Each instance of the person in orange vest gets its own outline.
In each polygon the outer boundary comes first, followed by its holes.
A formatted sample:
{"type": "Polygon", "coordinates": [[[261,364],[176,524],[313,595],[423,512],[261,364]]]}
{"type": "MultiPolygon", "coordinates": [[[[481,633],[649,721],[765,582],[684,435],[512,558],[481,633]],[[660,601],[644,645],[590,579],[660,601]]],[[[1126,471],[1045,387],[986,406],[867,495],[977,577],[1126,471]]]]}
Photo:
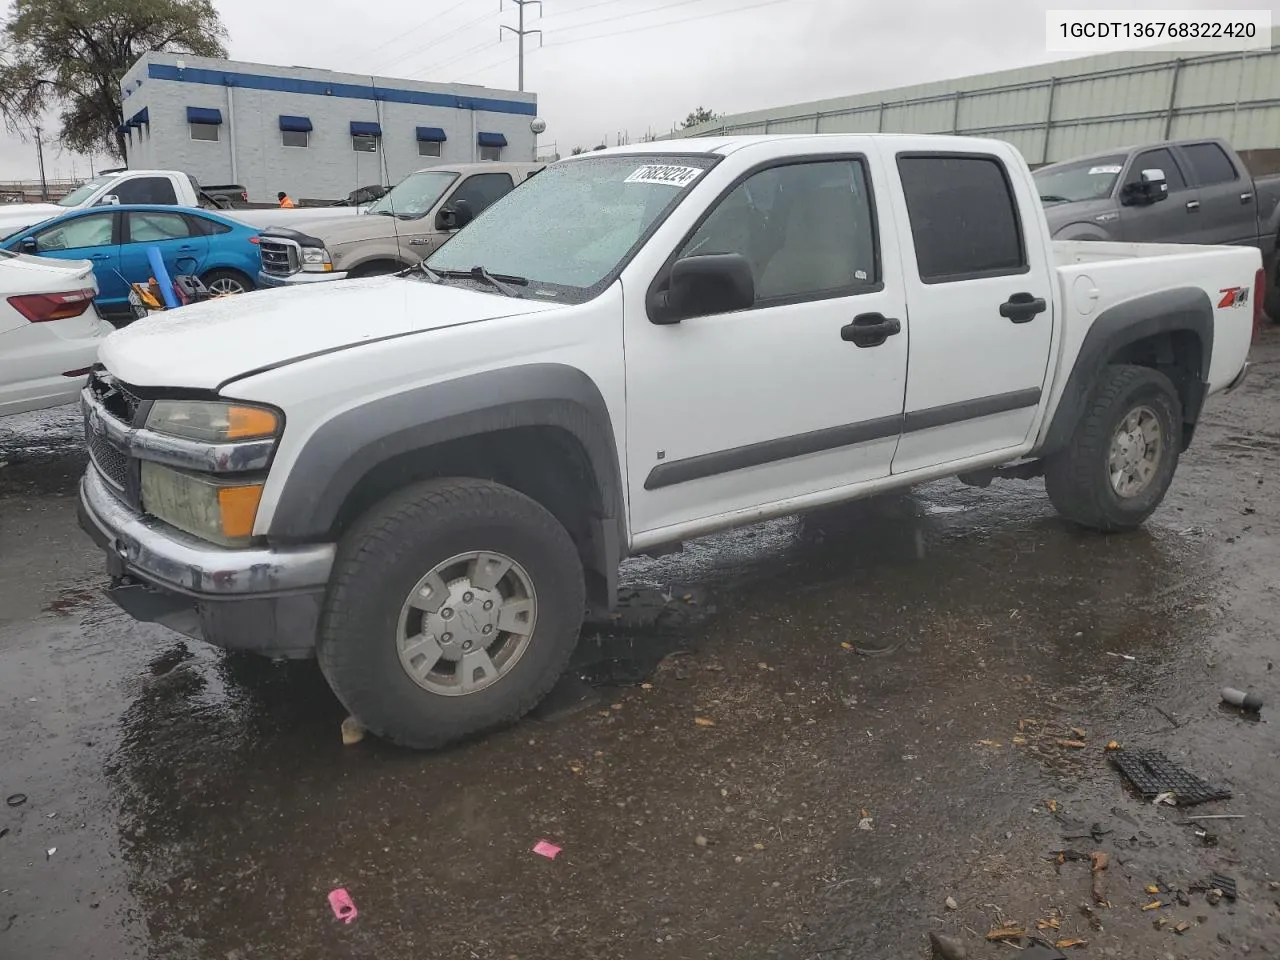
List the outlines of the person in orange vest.
{"type": "Polygon", "coordinates": [[[281,191],[278,194],[279,207],[284,208],[294,208],[295,204],[286,192],[281,191]]]}

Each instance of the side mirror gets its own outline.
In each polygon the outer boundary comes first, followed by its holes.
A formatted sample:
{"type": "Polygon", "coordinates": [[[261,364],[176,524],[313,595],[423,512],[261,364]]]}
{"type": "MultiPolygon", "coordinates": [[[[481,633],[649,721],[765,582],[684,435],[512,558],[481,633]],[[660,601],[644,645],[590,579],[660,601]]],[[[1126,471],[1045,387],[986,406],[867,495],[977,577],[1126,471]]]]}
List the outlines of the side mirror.
{"type": "Polygon", "coordinates": [[[471,222],[474,218],[474,214],[469,203],[465,200],[460,199],[442,208],[436,216],[436,229],[449,231],[460,230],[471,222]]]}
{"type": "Polygon", "coordinates": [[[120,200],[118,196],[109,194],[104,196],[98,201],[97,206],[108,205],[120,205],[120,200]]]}
{"type": "Polygon", "coordinates": [[[1168,186],[1164,171],[1158,167],[1141,170],[1140,181],[1126,184],[1122,192],[1122,202],[1127,205],[1148,205],[1167,199],[1168,195],[1168,186]]]}
{"type": "Polygon", "coordinates": [[[649,318],[655,324],[674,324],[688,318],[726,313],[749,308],[755,304],[754,277],[749,263],[743,255],[734,253],[691,256],[676,261],[672,267],[668,287],[650,295],[649,318]]]}
{"type": "Polygon", "coordinates": [[[37,243],[34,237],[29,236],[22,239],[19,245],[22,252],[35,255],[38,251],[37,243]]]}

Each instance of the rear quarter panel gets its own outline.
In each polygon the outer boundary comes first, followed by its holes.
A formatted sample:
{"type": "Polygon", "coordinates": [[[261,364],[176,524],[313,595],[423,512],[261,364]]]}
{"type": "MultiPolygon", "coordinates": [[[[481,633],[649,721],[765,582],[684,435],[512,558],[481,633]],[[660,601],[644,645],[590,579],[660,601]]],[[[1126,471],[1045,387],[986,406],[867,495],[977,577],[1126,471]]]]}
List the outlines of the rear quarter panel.
{"type": "Polygon", "coordinates": [[[1252,339],[1253,321],[1253,289],[1257,270],[1262,266],[1259,250],[1245,247],[1057,241],[1054,245],[1063,318],[1063,340],[1054,371],[1049,408],[1056,409],[1086,336],[1097,317],[1110,308],[1143,296],[1181,287],[1202,288],[1214,306],[1214,338],[1209,375],[1209,393],[1224,389],[1236,376],[1245,362],[1252,339]],[[1227,291],[1247,289],[1246,299],[1223,305],[1227,291]]]}

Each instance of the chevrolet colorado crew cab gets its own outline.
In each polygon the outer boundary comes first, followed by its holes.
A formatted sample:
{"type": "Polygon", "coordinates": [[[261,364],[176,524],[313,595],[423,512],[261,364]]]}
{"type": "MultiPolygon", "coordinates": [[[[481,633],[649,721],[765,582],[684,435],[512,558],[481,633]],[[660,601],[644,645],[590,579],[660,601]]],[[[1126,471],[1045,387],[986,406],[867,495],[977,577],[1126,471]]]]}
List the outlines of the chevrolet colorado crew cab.
{"type": "Polygon", "coordinates": [[[569,661],[585,614],[614,604],[620,561],[707,533],[958,474],[972,484],[1043,474],[1052,504],[1073,522],[1108,532],[1139,526],[1164,498],[1208,396],[1242,381],[1255,323],[1261,256],[1254,248],[1051,241],[1034,180],[1017,151],[1001,141],[935,136],[829,135],[699,139],[616,148],[556,162],[497,201],[413,271],[199,304],[139,321],[108,338],[82,398],[91,463],[81,484],[81,524],[105,551],[116,601],[132,614],[222,646],[284,657],[315,656],[341,702],[371,731],[411,747],[430,748],[518,719],[545,695],[569,661]]]}
{"type": "Polygon", "coordinates": [[[1224,139],[1201,139],[1163,142],[1112,150],[1039,168],[1034,175],[1053,239],[1248,245],[1260,248],[1269,273],[1263,306],[1274,322],[1280,322],[1280,174],[1252,178],[1241,159],[1224,139]]]}

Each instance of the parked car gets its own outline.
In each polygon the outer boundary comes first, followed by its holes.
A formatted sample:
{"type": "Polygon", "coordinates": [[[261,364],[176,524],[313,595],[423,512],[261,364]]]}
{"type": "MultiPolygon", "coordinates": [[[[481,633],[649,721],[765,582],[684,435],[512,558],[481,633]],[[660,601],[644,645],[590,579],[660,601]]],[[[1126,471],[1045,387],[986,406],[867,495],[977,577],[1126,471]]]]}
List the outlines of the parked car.
{"type": "MultiPolygon", "coordinates": [[[[0,207],[0,235],[5,235],[70,211],[102,206],[146,204],[220,209],[223,205],[207,196],[194,178],[184,172],[159,170],[118,170],[102,173],[78,187],[57,203],[23,203],[0,207]]],[[[284,209],[273,206],[264,209],[238,210],[235,217],[242,222],[260,227],[278,223],[283,224],[356,215],[362,208],[284,209]]]]}
{"type": "Polygon", "coordinates": [[[80,394],[98,354],[99,345],[115,329],[101,318],[92,302],[97,292],[92,266],[89,262],[49,260],[0,251],[0,417],[73,402],[80,394]]]}
{"type": "Polygon", "coordinates": [[[82,525],[103,548],[110,573],[132,579],[113,594],[127,611],[223,646],[285,656],[315,656],[341,701],[371,731],[412,747],[432,747],[521,717],[552,687],[576,645],[585,609],[606,610],[616,601],[619,561],[714,531],[957,475],[970,484],[1044,475],[1050,501],[1070,521],[1106,532],[1140,526],[1162,501],[1208,397],[1239,384],[1246,374],[1261,256],[1254,248],[1052,242],[1035,181],[1018,151],[1004,141],[945,136],[819,135],[694,139],[617,148],[561,160],[500,200],[410,273],[186,308],[187,323],[140,322],[109,339],[83,399],[88,421],[110,444],[81,483],[82,525]]]}
{"type": "Polygon", "coordinates": [[[1280,238],[1280,174],[1254,178],[1228,143],[1220,138],[1164,142],[1114,150],[1039,168],[1034,175],[1054,239],[1209,244],[1235,244],[1259,247],[1268,266],[1267,311],[1273,320],[1280,323],[1280,259],[1276,256],[1280,238]]]}
{"type": "Polygon", "coordinates": [[[295,229],[277,226],[264,229],[261,248],[262,266],[258,282],[264,286],[285,286],[391,273],[415,265],[447,239],[450,234],[546,165],[538,163],[487,162],[433,167],[412,173],[368,208],[364,217],[316,221],[295,229]]]}
{"type": "Polygon", "coordinates": [[[147,254],[148,247],[158,247],[170,276],[189,274],[198,276],[211,291],[220,295],[243,293],[255,288],[255,269],[258,263],[258,229],[212,211],[157,205],[123,205],[72,212],[18,232],[0,241],[0,249],[65,260],[91,260],[100,291],[97,304],[104,310],[128,309],[129,284],[146,282],[152,273],[147,254]]]}

